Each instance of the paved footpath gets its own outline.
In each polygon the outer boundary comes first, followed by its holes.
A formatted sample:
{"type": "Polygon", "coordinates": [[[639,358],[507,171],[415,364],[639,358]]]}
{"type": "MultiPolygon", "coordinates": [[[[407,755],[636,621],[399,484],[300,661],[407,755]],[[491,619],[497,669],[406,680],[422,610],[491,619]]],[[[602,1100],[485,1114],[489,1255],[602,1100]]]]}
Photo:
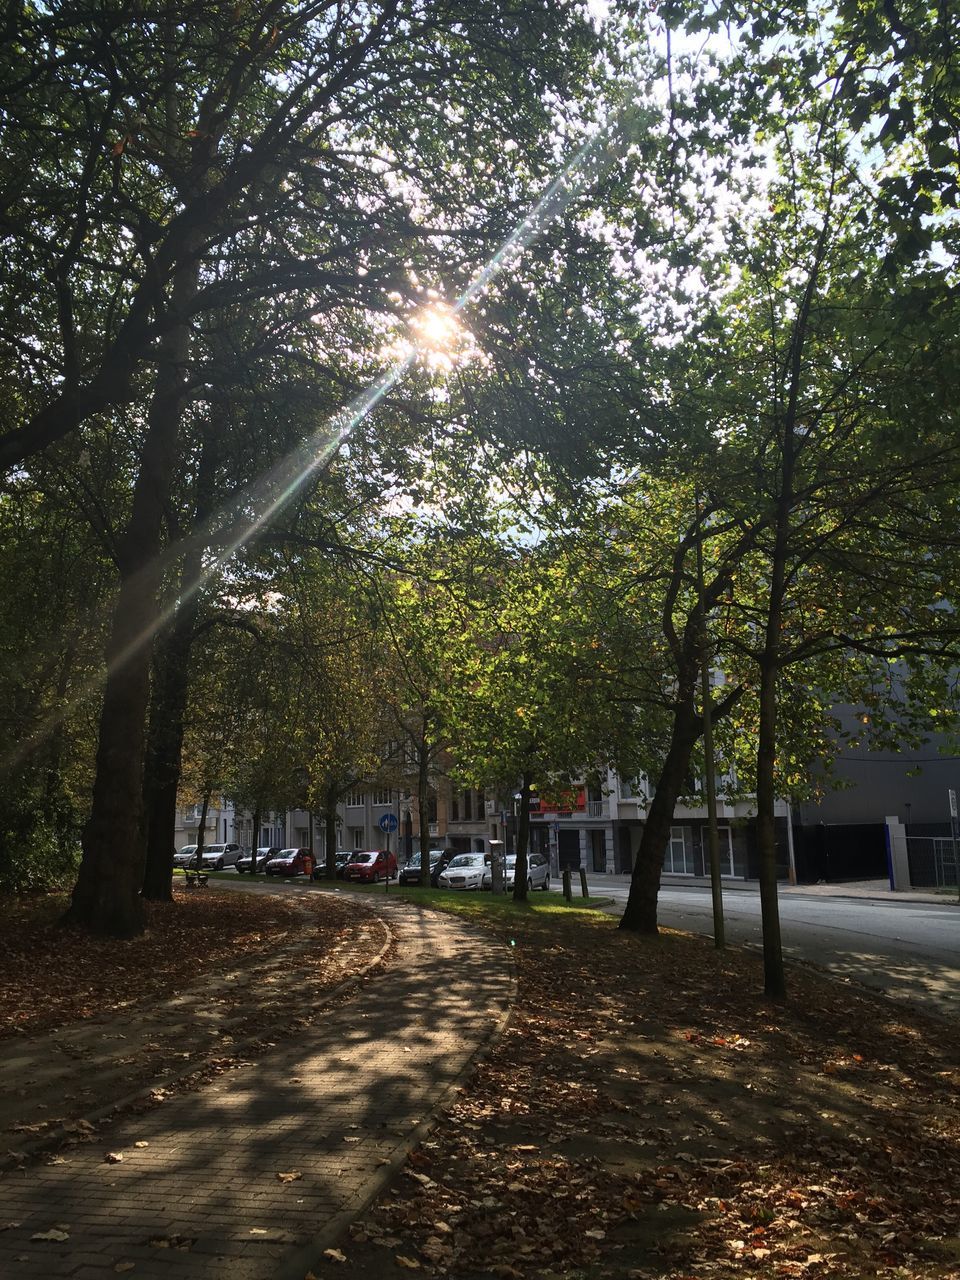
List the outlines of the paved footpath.
{"type": "Polygon", "coordinates": [[[453,919],[396,901],[376,904],[397,939],[396,961],[388,975],[367,983],[343,1006],[334,1008],[303,1033],[193,1093],[172,1097],[147,1112],[121,1121],[90,1144],[67,1149],[51,1161],[0,1173],[0,1276],[100,1280],[117,1275],[178,1280],[301,1280],[345,1226],[386,1183],[435,1110],[453,1090],[474,1056],[501,1030],[513,1000],[514,980],[509,955],[494,939],[453,919]]]}

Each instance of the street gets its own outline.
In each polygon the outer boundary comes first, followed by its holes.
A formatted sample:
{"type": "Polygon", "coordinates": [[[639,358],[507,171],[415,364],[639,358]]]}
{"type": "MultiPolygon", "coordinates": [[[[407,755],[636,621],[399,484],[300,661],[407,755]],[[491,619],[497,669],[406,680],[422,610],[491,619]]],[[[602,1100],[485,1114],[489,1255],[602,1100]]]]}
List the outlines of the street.
{"type": "MultiPolygon", "coordinates": [[[[951,1016],[960,1014],[960,908],[952,904],[882,901],[810,894],[794,889],[780,894],[781,931],[785,957],[819,964],[837,976],[872,987],[934,1013],[951,1016]]],[[[662,887],[659,898],[659,919],[661,924],[713,936],[710,888],[696,886],[662,887]]],[[[724,893],[724,915],[727,941],[761,946],[760,904],[758,891],[738,888],[724,893]]],[[[590,892],[615,898],[617,912],[627,898],[628,886],[596,877],[590,881],[590,892]]]]}

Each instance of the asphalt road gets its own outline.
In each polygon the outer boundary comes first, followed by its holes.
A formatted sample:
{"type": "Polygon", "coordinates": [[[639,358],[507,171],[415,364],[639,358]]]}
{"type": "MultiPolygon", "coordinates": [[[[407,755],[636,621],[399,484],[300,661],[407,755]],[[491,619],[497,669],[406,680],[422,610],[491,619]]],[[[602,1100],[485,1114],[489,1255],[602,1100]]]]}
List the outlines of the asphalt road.
{"type": "MultiPolygon", "coordinates": [[[[780,896],[781,932],[785,957],[820,965],[841,978],[860,983],[937,1014],[954,1017],[960,1014],[960,909],[954,905],[882,901],[813,895],[806,897],[796,890],[780,896]]],[[[659,899],[659,919],[662,924],[713,936],[711,896],[708,887],[662,888],[659,899]]],[[[724,894],[724,915],[727,940],[762,946],[759,895],[755,891],[737,890],[724,894]]],[[[610,886],[601,880],[591,886],[597,893],[625,903],[628,890],[625,885],[610,886]]]]}

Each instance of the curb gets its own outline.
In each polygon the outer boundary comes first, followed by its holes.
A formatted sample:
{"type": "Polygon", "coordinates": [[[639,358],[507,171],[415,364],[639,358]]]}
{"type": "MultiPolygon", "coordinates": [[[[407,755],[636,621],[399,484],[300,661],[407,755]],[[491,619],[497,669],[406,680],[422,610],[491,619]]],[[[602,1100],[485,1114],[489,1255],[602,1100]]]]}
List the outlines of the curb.
{"type": "MultiPolygon", "coordinates": [[[[365,1211],[394,1180],[406,1162],[410,1153],[437,1125],[442,1111],[450,1105],[502,1037],[514,1013],[517,993],[517,970],[511,949],[504,947],[507,957],[506,970],[510,978],[507,1007],[474,1052],[470,1056],[456,1079],[451,1081],[436,1099],[430,1111],[396,1146],[351,1205],[330,1218],[310,1243],[299,1248],[271,1273],[271,1280],[302,1280],[314,1266],[320,1265],[324,1249],[332,1247],[352,1223],[365,1211]]],[[[413,903],[406,903],[422,913],[429,910],[413,903]]]]}
{"type": "MultiPolygon", "coordinates": [[[[17,1151],[0,1154],[0,1175],[6,1172],[23,1168],[25,1159],[34,1159],[69,1142],[77,1125],[81,1123],[97,1126],[140,1103],[147,1103],[155,1089],[171,1083],[175,1085],[184,1081],[198,1071],[202,1072],[216,1057],[211,1056],[204,1059],[185,1075],[172,1074],[154,1077],[152,1083],[67,1123],[74,1128],[63,1127],[49,1131],[26,1143],[17,1151]]],[[[375,957],[357,971],[328,990],[314,1007],[314,1013],[318,1014],[337,999],[361,984],[368,974],[380,964],[396,939],[388,924],[379,916],[375,917],[387,935],[375,957]]],[[[234,1043],[232,1048],[239,1056],[245,1048],[262,1042],[263,1030],[234,1043]]],[[[201,1081],[196,1087],[201,1088],[205,1082],[201,1081]]],[[[98,1136],[94,1134],[89,1136],[93,1140],[98,1136]]]]}

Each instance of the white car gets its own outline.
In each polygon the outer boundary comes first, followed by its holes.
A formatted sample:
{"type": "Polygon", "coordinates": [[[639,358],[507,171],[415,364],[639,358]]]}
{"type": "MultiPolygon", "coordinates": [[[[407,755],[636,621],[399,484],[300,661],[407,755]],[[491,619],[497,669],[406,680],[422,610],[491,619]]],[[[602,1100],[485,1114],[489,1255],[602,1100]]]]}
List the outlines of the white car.
{"type": "MultiPolygon", "coordinates": [[[[550,871],[548,859],[539,853],[529,853],[527,857],[528,874],[527,879],[528,890],[539,888],[545,891],[550,890],[550,871]]],[[[514,888],[516,859],[515,855],[508,855],[505,864],[505,888],[510,889],[514,888]]]]}
{"type": "Polygon", "coordinates": [[[487,889],[492,887],[492,877],[488,854],[478,853],[459,854],[452,859],[439,877],[439,887],[443,888],[468,890],[473,889],[487,889]]]}
{"type": "Polygon", "coordinates": [[[205,846],[203,850],[202,861],[203,868],[221,870],[227,866],[235,866],[243,851],[240,845],[235,843],[224,843],[205,846]]]}

